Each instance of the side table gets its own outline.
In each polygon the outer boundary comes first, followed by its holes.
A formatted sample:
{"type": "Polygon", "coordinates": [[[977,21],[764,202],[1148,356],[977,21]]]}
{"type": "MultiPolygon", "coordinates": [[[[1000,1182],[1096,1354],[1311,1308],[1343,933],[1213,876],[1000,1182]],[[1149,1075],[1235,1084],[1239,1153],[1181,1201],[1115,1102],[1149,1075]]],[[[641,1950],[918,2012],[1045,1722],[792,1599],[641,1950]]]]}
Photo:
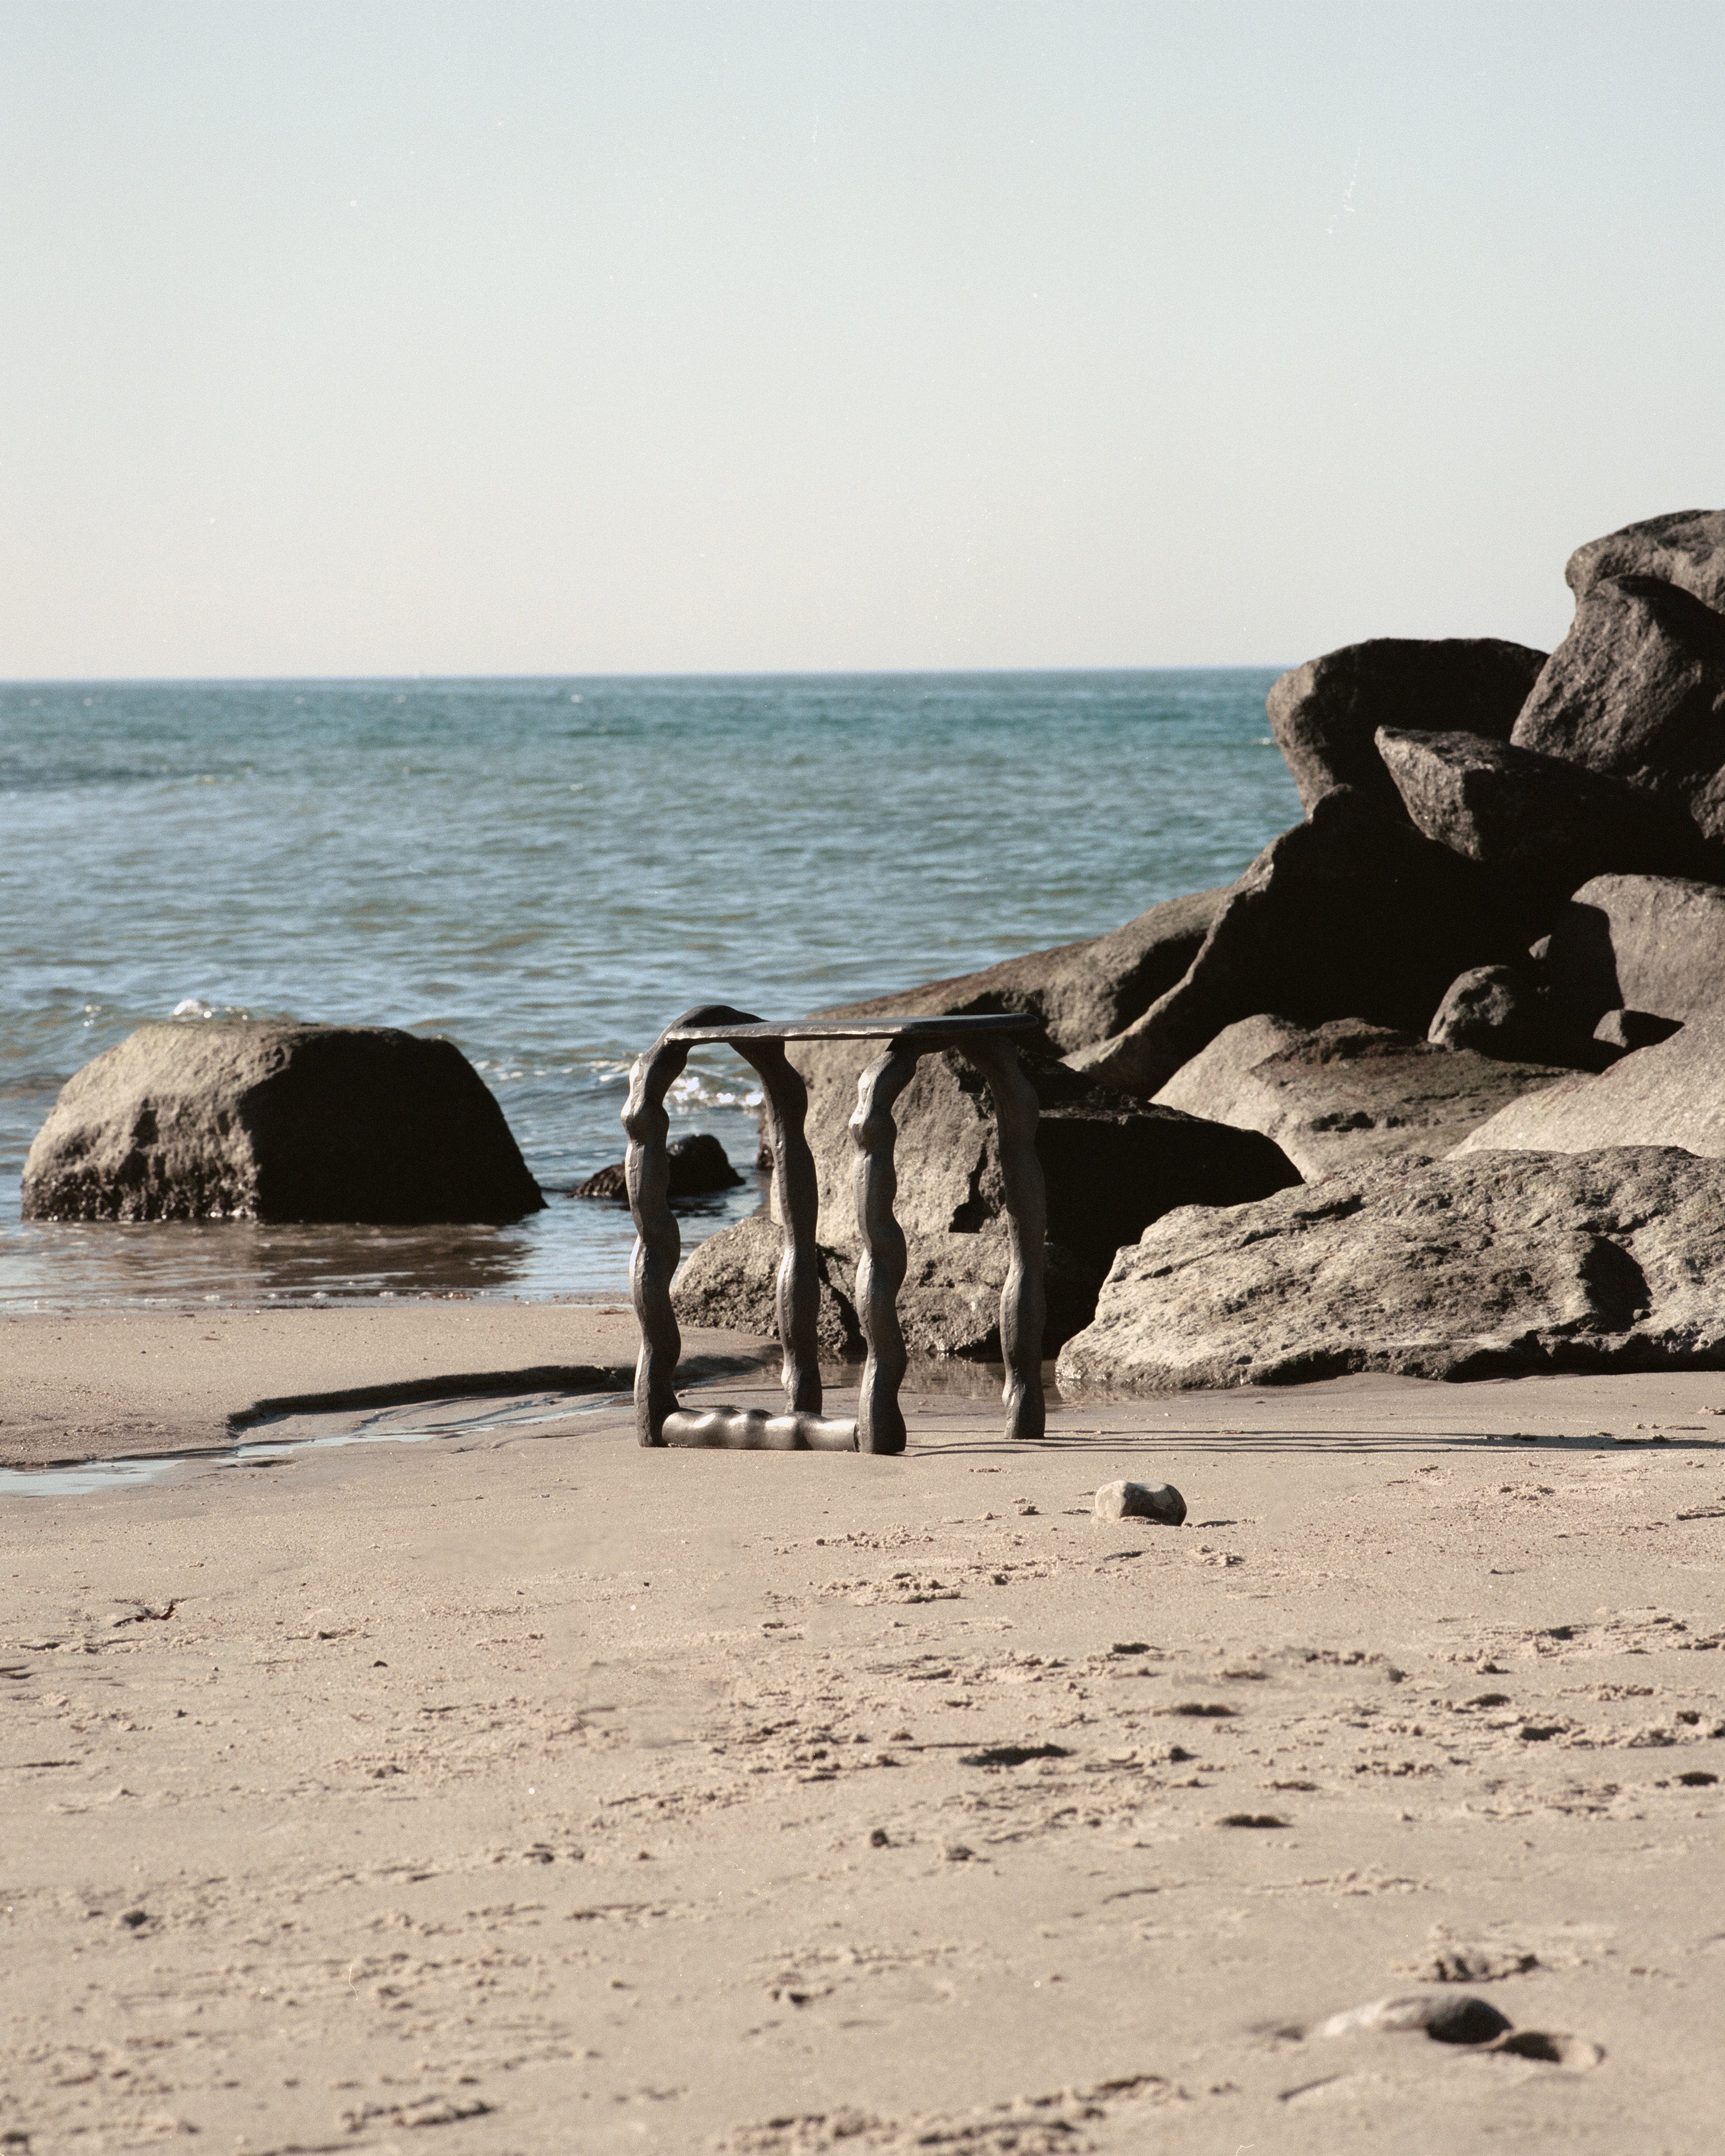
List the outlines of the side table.
{"type": "Polygon", "coordinates": [[[1039,1031],[1038,1020],[1022,1014],[768,1023],[726,1005],[701,1005],[682,1014],[634,1065],[625,1111],[627,1189],[638,1238],[631,1265],[631,1294],[642,1337],[634,1391],[640,1445],[901,1453],[907,1433],[897,1397],[907,1363],[896,1304],[906,1265],[905,1239],[892,1211],[896,1188],[893,1107],[925,1053],[957,1048],[988,1082],[997,1114],[1010,1254],[999,1313],[1008,1436],[1039,1439],[1045,1428],[1041,1369],[1045,1310],[1045,1185],[1035,1147],[1038,1098],[1019,1062],[1016,1039],[1039,1031]],[[696,1043],[728,1044],[758,1072],[765,1093],[774,1204],[786,1237],[776,1291],[787,1411],[682,1409],[674,1386],[681,1339],[670,1296],[681,1241],[668,1198],[666,1094],[696,1043]],[[788,1042],[880,1040],[884,1049],[862,1075],[850,1130],[856,1151],[855,1187],[862,1251],[855,1296],[867,1350],[855,1421],[824,1416],[816,1348],[817,1171],[804,1131],[807,1087],[785,1052],[788,1042]]]}

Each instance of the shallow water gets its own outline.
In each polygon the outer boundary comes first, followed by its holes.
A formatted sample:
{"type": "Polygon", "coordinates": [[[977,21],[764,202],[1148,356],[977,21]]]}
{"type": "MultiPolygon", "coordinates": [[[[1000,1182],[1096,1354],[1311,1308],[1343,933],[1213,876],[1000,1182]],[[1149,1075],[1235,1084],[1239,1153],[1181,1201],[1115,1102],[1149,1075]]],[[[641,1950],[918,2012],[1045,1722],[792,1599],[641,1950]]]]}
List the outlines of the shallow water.
{"type": "Polygon", "coordinates": [[[478,1401],[471,1398],[384,1407],[365,1412],[352,1410],[297,1414],[259,1427],[267,1434],[238,1440],[230,1446],[17,1469],[0,1468],[0,1496],[73,1496],[149,1487],[187,1474],[267,1469],[289,1462],[303,1453],[377,1443],[414,1443],[470,1437],[497,1431],[519,1434],[625,1404],[628,1393],[575,1397],[552,1394],[478,1401]]]}
{"type": "MultiPolygon", "coordinates": [[[[628,1061],[680,1009],[715,999],[781,1019],[1112,928],[1158,900],[1230,880],[1299,807],[1262,711],[1273,669],[1087,674],[0,686],[0,1304],[54,1306],[182,1298],[284,1301],[357,1296],[618,1294],[632,1238],[626,1211],[567,1198],[571,1185],[622,1152],[619,1117],[628,1061]],[[547,1213],[507,1229],[411,1230],[19,1223],[23,1156],[66,1076],[145,1019],[228,1012],[404,1026],[454,1038],[493,1087],[551,1204],[547,1213]]],[[[712,1129],[744,1168],[754,1152],[753,1075],[719,1050],[696,1055],[671,1106],[682,1129],[712,1129]]],[[[683,1215],[685,1245],[758,1202],[755,1178],[683,1215]]]]}

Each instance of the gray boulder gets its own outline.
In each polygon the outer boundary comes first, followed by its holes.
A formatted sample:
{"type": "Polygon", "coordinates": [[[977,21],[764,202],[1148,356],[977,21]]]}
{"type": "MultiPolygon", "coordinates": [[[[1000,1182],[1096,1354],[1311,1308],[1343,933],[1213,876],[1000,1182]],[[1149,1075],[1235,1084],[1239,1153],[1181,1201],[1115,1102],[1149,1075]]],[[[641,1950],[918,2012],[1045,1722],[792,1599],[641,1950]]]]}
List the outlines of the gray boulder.
{"type": "Polygon", "coordinates": [[[275,1022],[199,1021],[147,1024],[72,1076],[30,1149],[23,1178],[23,1217],[39,1219],[246,1219],[387,1224],[511,1221],[545,1204],[494,1097],[454,1044],[390,1029],[329,1027],[275,1022]]]}
{"type": "Polygon", "coordinates": [[[1548,755],[1461,732],[1414,732],[1383,728],[1376,737],[1383,761],[1414,825],[1427,837],[1475,861],[1519,871],[1557,891],[1571,890],[1579,878],[1608,870],[1674,870],[1697,865],[1701,851],[1695,829],[1681,803],[1548,755]]]}
{"type": "Polygon", "coordinates": [[[1547,663],[1512,730],[1512,745],[1564,760],[1584,769],[1665,793],[1686,805],[1704,839],[1725,841],[1725,617],[1676,586],[1642,578],[1604,578],[1579,601],[1572,629],[1547,663]]]}
{"type": "Polygon", "coordinates": [[[1570,557],[1565,578],[1579,601],[1606,578],[1632,577],[1656,579],[1680,588],[1716,610],[1725,613],[1725,511],[1689,511],[1666,514],[1639,522],[1582,546],[1570,557]]]}
{"type": "Polygon", "coordinates": [[[1451,1158],[1493,1148],[1580,1154],[1606,1147],[1679,1147],[1697,1156],[1725,1157],[1725,1013],[1692,1019],[1666,1040],[1625,1055],[1599,1075],[1570,1075],[1535,1096],[1512,1102],[1479,1126],[1454,1149],[1451,1158]]]}
{"type": "Polygon", "coordinates": [[[1508,870],[1472,862],[1414,830],[1400,814],[1389,819],[1351,788],[1321,798],[1308,820],[1274,840],[1227,894],[1204,944],[1183,979],[1114,1038],[1067,1056],[1070,1067],[1113,1086],[1153,1096],[1227,1025],[1271,1009],[1306,1027],[1348,1017],[1422,1034],[1448,985],[1467,967],[1516,960],[1548,921],[1553,903],[1546,886],[1508,870]]]}
{"type": "MultiPolygon", "coordinates": [[[[1116,1250],[1164,1209],[1186,1203],[1236,1204],[1299,1179],[1296,1171],[1272,1142],[1096,1085],[1051,1059],[1026,1054],[1022,1060],[1040,1099],[1037,1147],[1046,1180],[1049,1240],[1106,1269],[1116,1250]]],[[[907,1236],[972,1236],[1002,1226],[1004,1191],[992,1100],[982,1079],[962,1057],[951,1053],[925,1055],[896,1108],[896,1217],[907,1236]]],[[[860,1076],[881,1043],[794,1043],[789,1052],[809,1087],[806,1129],[816,1164],[822,1232],[837,1243],[855,1243],[855,1147],[849,1128],[860,1076]]]]}
{"type": "MultiPolygon", "coordinates": [[[[783,1248],[783,1229],[762,1209],[700,1243],[680,1266],[673,1287],[673,1304],[680,1324],[694,1329],[714,1324],[769,1338],[778,1337],[774,1284],[783,1248]]],[[[854,1300],[855,1257],[831,1244],[817,1245],[816,1270],[819,1286],[817,1339],[823,1360],[838,1362],[861,1357],[863,1342],[854,1300]]]]}
{"type": "MultiPolygon", "coordinates": [[[[1040,1096],[1037,1143],[1048,1192],[1048,1348],[1089,1320],[1096,1288],[1118,1248],[1171,1205],[1238,1203],[1298,1181],[1298,1172],[1273,1142],[1257,1133],[1211,1123],[1089,1084],[1050,1059],[1027,1056],[1024,1062],[1040,1096]]],[[[957,1055],[926,1055],[896,1107],[898,1188],[895,1208],[910,1254],[899,1309],[907,1342],[919,1353],[993,1359],[999,1353],[998,1302],[1009,1260],[1003,1185],[993,1104],[982,1081],[957,1055]]],[[[809,1085],[806,1129],[817,1167],[819,1225],[834,1295],[850,1299],[859,1251],[853,1185],[855,1151],[848,1130],[859,1078],[880,1043],[795,1043],[789,1052],[809,1085]]],[[[771,1282],[783,1242],[778,1226],[757,1215],[704,1242],[679,1275],[675,1296],[689,1322],[773,1331],[771,1282]]]]}
{"type": "Polygon", "coordinates": [[[1550,1371],[1725,1367],[1725,1164],[1671,1149],[1627,1147],[1569,1156],[1483,1152],[1394,1172],[1368,1169],[1230,1210],[1191,1209],[1163,1217],[1111,1270],[1091,1324],[1066,1343],[1058,1360],[1058,1383],[1067,1397],[1304,1381],[1363,1371],[1455,1380],[1550,1371]]]}
{"type": "Polygon", "coordinates": [[[1081,1049],[1121,1030],[1183,976],[1201,945],[1227,893],[1215,890],[1168,901],[1104,936],[1007,960],[978,972],[823,1011],[822,1017],[874,1017],[880,1015],[967,1015],[1020,1011],[1041,1019],[1048,1043],[1058,1055],[1081,1049]]]}
{"type": "Polygon", "coordinates": [[[1270,1136],[1308,1179],[1358,1170],[1370,1162],[1445,1153],[1473,1127],[1524,1093],[1553,1082],[1565,1072],[1543,1063],[1509,1061],[1462,1050],[1436,1047],[1410,1034],[1349,1019],[1304,1029],[1274,1015],[1260,1014],[1227,1028],[1161,1091],[1158,1101],[1270,1136]]]}
{"type": "Polygon", "coordinates": [[[1591,1070],[1601,1069],[1610,1060],[1604,1036],[1585,1034],[1526,968],[1502,965],[1470,969],[1451,983],[1428,1029],[1427,1040],[1435,1045],[1474,1051],[1484,1056],[1591,1070]]]}
{"type": "Polygon", "coordinates": [[[1468,731],[1494,740],[1506,740],[1547,655],[1527,647],[1494,639],[1422,640],[1378,638],[1328,653],[1286,673],[1272,687],[1266,703],[1270,722],[1308,814],[1325,794],[1343,786],[1356,788],[1391,814],[1399,808],[1373,748],[1378,727],[1468,731]]]}
{"type": "Polygon", "coordinates": [[[1725,1007],[1725,890],[1714,884],[1673,877],[1601,875],[1582,886],[1557,916],[1544,956],[1544,972],[1553,993],[1583,1025],[1593,1026],[1604,1013],[1623,1008],[1679,1021],[1725,1007]]]}

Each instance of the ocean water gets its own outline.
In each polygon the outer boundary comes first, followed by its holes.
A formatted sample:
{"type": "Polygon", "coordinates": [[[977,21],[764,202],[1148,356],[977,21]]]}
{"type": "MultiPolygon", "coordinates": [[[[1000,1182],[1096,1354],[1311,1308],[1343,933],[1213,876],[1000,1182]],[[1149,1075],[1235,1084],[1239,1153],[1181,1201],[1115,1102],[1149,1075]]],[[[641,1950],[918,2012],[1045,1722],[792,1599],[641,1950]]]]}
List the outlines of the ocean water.
{"type": "MultiPolygon", "coordinates": [[[[165,1299],[263,1301],[372,1295],[615,1296],[624,1291],[631,1232],[626,1212],[567,1196],[572,1185],[623,1152],[619,1117],[629,1061],[681,1009],[712,999],[783,1019],[1113,928],[1161,899],[1230,880],[1300,808],[1263,715],[1274,669],[1093,674],[0,685],[0,1304],[47,1307],[165,1299]],[[452,1037],[491,1086],[550,1203],[546,1213],[506,1229],[266,1228],[249,1224],[33,1224],[19,1220],[19,1176],[30,1140],[69,1074],[146,1019],[234,1013],[399,1026],[452,1037]]],[[[753,1074],[718,1050],[695,1056],[672,1103],[675,1130],[712,1130],[747,1173],[755,1147],[753,1074]]],[[[685,1248],[758,1202],[751,1172],[742,1189],[683,1212],[685,1248]]]]}

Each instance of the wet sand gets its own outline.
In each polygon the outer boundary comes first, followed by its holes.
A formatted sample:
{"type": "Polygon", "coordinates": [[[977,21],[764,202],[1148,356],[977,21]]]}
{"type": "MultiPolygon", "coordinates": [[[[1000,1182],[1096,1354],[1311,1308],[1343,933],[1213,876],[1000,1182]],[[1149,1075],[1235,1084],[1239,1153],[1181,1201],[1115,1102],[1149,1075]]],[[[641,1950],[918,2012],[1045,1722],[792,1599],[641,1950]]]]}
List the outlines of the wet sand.
{"type": "MultiPolygon", "coordinates": [[[[269,1310],[235,1308],[8,1315],[0,1317],[0,1466],[146,1454],[227,1445],[241,1419],[286,1401],[366,1392],[404,1396],[416,1389],[454,1393],[516,1374],[524,1387],[562,1383],[572,1389],[629,1382],[639,1336],[628,1305],[531,1304],[437,1300],[269,1310]]],[[[691,1332],[685,1343],[685,1360],[698,1370],[721,1369],[759,1361],[762,1345],[743,1334],[691,1332]]]]}
{"type": "MultiPolygon", "coordinates": [[[[1725,1709],[1725,1380],[1716,1375],[1440,1386],[1385,1379],[1058,1409],[1044,1445],[1009,1447],[988,1402],[918,1394],[906,1458],[642,1453],[622,1407],[575,1399],[563,1420],[177,1469],[146,1489],[0,1500],[0,1783],[7,1823],[0,1919],[0,2128],[36,2156],[176,2143],[237,2150],[629,2151],[1122,2150],[1698,2152],[1719,2136],[1725,1709]],[[1440,2044],[1417,2030],[1320,2033],[1336,2013],[1402,1994],[1483,1997],[1554,2058],[1440,2044]],[[1191,1507],[1183,1528],[1094,1520],[1090,1491],[1122,1473],[1178,1483],[1191,1507]]],[[[285,1313],[182,1348],[183,1427],[217,1425],[314,1360],[357,1382],[322,1314],[285,1313]]],[[[561,1312],[460,1309],[448,1369],[626,1360],[561,1312]]],[[[125,1388],[139,1332],[100,1319],[111,1363],[67,1369],[66,1414],[96,1414],[78,1384],[125,1388]]],[[[52,1445],[53,1371],[32,1344],[30,1443],[52,1445]]],[[[306,1414],[255,1434],[288,1439],[337,1426],[306,1414]]],[[[772,1399],[733,1378],[716,1397],[772,1399]]]]}

